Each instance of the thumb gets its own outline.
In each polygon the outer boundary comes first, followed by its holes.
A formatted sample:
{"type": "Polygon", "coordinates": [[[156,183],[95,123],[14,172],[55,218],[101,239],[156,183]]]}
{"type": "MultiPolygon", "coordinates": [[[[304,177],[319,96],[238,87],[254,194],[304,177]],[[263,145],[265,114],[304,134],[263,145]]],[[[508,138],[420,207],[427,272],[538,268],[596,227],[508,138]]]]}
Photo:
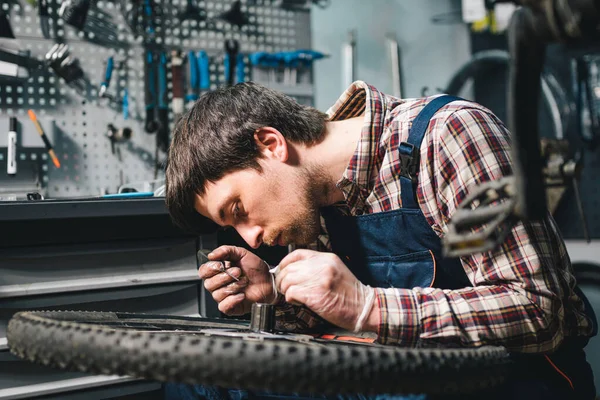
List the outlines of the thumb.
{"type": "Polygon", "coordinates": [[[316,251],[304,249],[300,249],[292,252],[282,259],[278,266],[280,270],[284,268],[288,265],[292,263],[304,260],[309,259],[318,255],[322,253],[316,251]]]}

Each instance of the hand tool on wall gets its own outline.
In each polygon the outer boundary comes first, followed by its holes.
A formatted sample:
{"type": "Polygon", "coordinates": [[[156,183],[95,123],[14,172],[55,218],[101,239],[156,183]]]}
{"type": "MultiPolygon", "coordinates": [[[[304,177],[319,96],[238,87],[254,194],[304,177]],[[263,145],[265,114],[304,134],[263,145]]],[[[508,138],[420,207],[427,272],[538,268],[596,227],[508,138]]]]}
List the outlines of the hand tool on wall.
{"type": "Polygon", "coordinates": [[[205,9],[201,8],[194,4],[194,0],[186,0],[186,7],[176,17],[181,21],[189,20],[193,20],[199,22],[207,20],[207,13],[205,9]]]}
{"type": "Polygon", "coordinates": [[[210,78],[209,57],[205,50],[201,50],[198,54],[197,60],[198,64],[199,86],[200,94],[210,91],[210,78]]]}
{"type": "Polygon", "coordinates": [[[11,25],[9,21],[6,13],[4,10],[0,10],[0,37],[6,38],[15,39],[15,38],[11,25]]]}
{"type": "Polygon", "coordinates": [[[227,22],[232,25],[236,26],[240,29],[245,25],[249,24],[249,17],[241,9],[241,0],[236,0],[231,5],[230,9],[220,15],[219,18],[227,22]]]}
{"type": "Polygon", "coordinates": [[[236,83],[240,83],[245,81],[245,58],[244,54],[240,53],[238,53],[236,63],[236,83]]]}
{"type": "Polygon", "coordinates": [[[129,116],[129,99],[128,90],[126,87],[124,90],[124,93],[122,101],[122,108],[123,116],[124,120],[127,120],[129,116]]]}
{"type": "Polygon", "coordinates": [[[159,127],[157,120],[156,122],[155,112],[157,100],[156,83],[156,63],[153,52],[150,50],[146,50],[144,66],[145,84],[145,101],[146,115],[144,128],[147,133],[151,134],[156,132],[159,127]]]}
{"type": "Polygon", "coordinates": [[[56,168],[60,168],[60,163],[55,153],[51,144],[39,122],[33,110],[28,110],[28,115],[34,124],[45,145],[48,152],[56,168]]]}
{"type": "Polygon", "coordinates": [[[0,50],[0,60],[1,64],[0,69],[0,77],[6,77],[12,79],[27,79],[33,70],[44,69],[46,65],[38,60],[27,55],[28,51],[24,52],[20,51],[14,47],[10,49],[3,47],[0,50]]]}
{"type": "MultiPolygon", "coordinates": [[[[249,63],[254,67],[260,68],[264,70],[268,71],[268,83],[272,84],[277,82],[276,77],[276,72],[275,70],[278,66],[278,62],[272,54],[262,51],[259,52],[255,52],[248,55],[249,63]]],[[[256,79],[256,76],[253,76],[253,79],[256,79]]]]}
{"type": "Polygon", "coordinates": [[[107,136],[111,143],[111,150],[112,154],[116,154],[121,162],[121,154],[119,148],[114,145],[126,142],[130,140],[132,136],[132,132],[131,128],[127,127],[122,128],[118,129],[112,124],[108,124],[107,129],[107,136]]]}
{"type": "Polygon", "coordinates": [[[63,78],[68,84],[82,90],[85,89],[83,79],[84,81],[84,73],[77,59],[70,55],[68,44],[60,43],[56,43],[48,52],[45,57],[47,63],[59,77],[63,78]]]}
{"type": "Polygon", "coordinates": [[[230,87],[234,84],[236,64],[237,64],[237,58],[239,50],[239,42],[234,39],[225,39],[225,44],[224,73],[225,73],[226,83],[230,87]]]}
{"type": "Polygon", "coordinates": [[[196,56],[193,51],[189,51],[187,57],[188,68],[188,72],[186,76],[187,88],[187,93],[185,99],[188,110],[198,98],[198,76],[198,61],[196,60],[196,56]]]}
{"type": "Polygon", "coordinates": [[[165,152],[168,150],[169,142],[169,119],[168,115],[169,111],[168,106],[167,77],[167,63],[166,52],[161,52],[160,57],[158,79],[159,84],[158,107],[158,112],[159,126],[157,134],[157,145],[159,149],[165,152]]]}
{"type": "Polygon", "coordinates": [[[107,59],[104,77],[104,79],[101,85],[99,92],[99,97],[104,97],[108,88],[110,84],[111,79],[114,65],[114,61],[112,56],[111,56],[107,59]]]}
{"type": "Polygon", "coordinates": [[[290,84],[290,79],[291,71],[292,67],[289,60],[287,60],[287,56],[288,52],[277,52],[270,55],[272,62],[276,65],[271,69],[278,75],[282,68],[283,70],[283,77],[282,82],[285,86],[290,84]]]}
{"type": "Polygon", "coordinates": [[[179,118],[184,111],[184,107],[183,64],[184,60],[182,54],[179,50],[173,50],[171,53],[171,72],[172,94],[172,98],[171,105],[174,116],[174,121],[177,122],[179,118]]]}
{"type": "Polygon", "coordinates": [[[40,28],[45,39],[51,39],[50,31],[49,22],[50,17],[48,9],[48,0],[38,0],[38,15],[40,24],[40,28]]]}
{"type": "Polygon", "coordinates": [[[17,119],[14,117],[10,117],[9,123],[9,127],[7,149],[7,175],[15,175],[17,172],[17,119]]]}
{"type": "Polygon", "coordinates": [[[59,10],[59,16],[65,20],[67,24],[71,25],[79,30],[83,30],[88,14],[89,9],[91,4],[90,0],[62,0],[60,9],[59,10]]]}
{"type": "Polygon", "coordinates": [[[292,70],[291,77],[291,84],[295,85],[297,82],[297,73],[299,69],[310,69],[314,61],[327,57],[325,54],[314,50],[298,50],[292,52],[291,61],[296,67],[292,70]]]}

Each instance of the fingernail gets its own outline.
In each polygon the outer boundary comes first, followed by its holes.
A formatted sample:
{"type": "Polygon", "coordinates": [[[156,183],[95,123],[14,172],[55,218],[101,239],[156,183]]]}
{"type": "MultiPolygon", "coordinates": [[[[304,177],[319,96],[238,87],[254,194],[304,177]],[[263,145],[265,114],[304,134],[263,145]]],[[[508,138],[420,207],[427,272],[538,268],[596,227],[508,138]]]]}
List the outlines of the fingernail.
{"type": "Polygon", "coordinates": [[[209,253],[208,252],[207,257],[211,257],[214,256],[214,253],[210,252],[212,253],[209,253]]]}

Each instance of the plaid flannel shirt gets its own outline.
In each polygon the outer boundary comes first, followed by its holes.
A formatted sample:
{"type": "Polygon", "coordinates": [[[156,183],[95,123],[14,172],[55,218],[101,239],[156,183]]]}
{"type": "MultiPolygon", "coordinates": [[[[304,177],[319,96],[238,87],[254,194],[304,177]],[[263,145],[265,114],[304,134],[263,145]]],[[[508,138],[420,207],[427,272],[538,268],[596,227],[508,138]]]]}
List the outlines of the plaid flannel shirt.
{"type": "MultiPolygon", "coordinates": [[[[492,251],[460,258],[472,286],[456,290],[417,287],[412,289],[376,288],[376,298],[380,308],[379,343],[409,346],[447,345],[474,346],[496,343],[518,352],[547,352],[556,348],[565,336],[589,336],[592,330],[591,321],[585,316],[583,302],[574,292],[575,280],[566,247],[551,216],[541,223],[517,224],[500,247],[492,251]]],[[[441,238],[447,231],[447,224],[463,199],[476,185],[511,174],[509,134],[502,122],[487,109],[473,102],[455,101],[438,111],[432,119],[420,149],[420,167],[416,194],[419,206],[435,233],[441,238]]],[[[352,215],[384,212],[402,208],[398,175],[390,172],[400,163],[398,145],[407,139],[411,123],[429,99],[399,99],[384,94],[364,82],[358,81],[351,85],[328,111],[331,121],[363,116],[365,121],[358,147],[337,186],[345,193],[345,209],[352,215]]],[[[308,309],[287,305],[280,313],[283,328],[302,329],[316,326],[321,320],[308,309]]],[[[320,240],[322,251],[329,248],[325,230],[320,240]]]]}

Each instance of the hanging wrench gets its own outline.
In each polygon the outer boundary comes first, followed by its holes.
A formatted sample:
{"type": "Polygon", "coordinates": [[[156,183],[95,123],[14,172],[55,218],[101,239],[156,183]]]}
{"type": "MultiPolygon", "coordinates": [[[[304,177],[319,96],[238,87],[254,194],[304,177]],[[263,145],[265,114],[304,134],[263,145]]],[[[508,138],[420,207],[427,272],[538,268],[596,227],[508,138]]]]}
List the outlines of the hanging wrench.
{"type": "Polygon", "coordinates": [[[225,42],[225,49],[226,53],[225,56],[224,65],[226,81],[227,86],[232,86],[235,82],[235,73],[237,60],[237,56],[239,51],[239,42],[234,39],[226,39],[225,42]]]}

